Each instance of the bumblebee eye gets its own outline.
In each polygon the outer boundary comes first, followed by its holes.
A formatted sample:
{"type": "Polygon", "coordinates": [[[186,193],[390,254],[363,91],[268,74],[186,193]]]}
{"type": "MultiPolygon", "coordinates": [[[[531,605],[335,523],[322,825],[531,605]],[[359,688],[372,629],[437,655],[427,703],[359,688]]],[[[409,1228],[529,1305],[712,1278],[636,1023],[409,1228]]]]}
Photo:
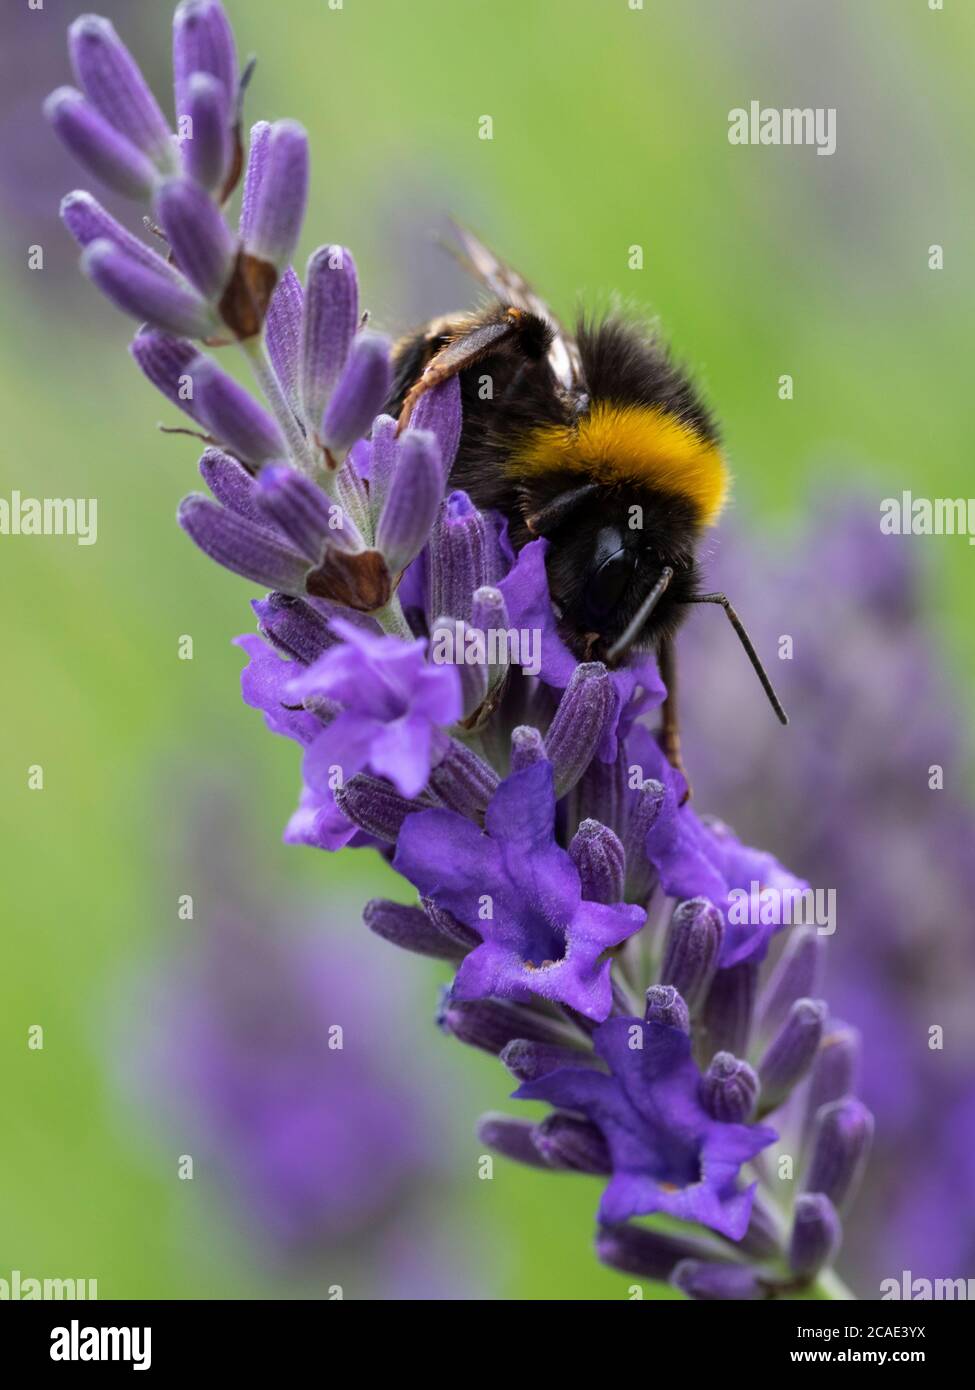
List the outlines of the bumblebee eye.
{"type": "Polygon", "coordinates": [[[605,559],[590,572],[584,596],[584,605],[587,621],[595,625],[599,624],[619,605],[625,590],[633,575],[636,559],[635,554],[621,547],[605,559]]]}

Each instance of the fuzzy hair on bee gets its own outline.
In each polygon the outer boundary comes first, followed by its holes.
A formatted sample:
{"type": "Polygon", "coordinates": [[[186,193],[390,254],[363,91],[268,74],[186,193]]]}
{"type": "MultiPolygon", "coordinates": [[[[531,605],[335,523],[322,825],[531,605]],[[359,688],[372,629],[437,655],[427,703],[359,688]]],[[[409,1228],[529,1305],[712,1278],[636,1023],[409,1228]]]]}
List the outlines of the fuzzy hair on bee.
{"type": "MultiPolygon", "coordinates": [[[[458,229],[463,261],[494,296],[480,311],[438,318],[397,345],[391,410],[404,426],[421,394],[452,376],[459,377],[463,414],[462,434],[448,485],[466,491],[481,509],[495,509],[506,518],[515,548],[544,536],[550,595],[563,638],[579,659],[618,665],[632,648],[655,649],[673,681],[672,638],[693,603],[719,603],[725,608],[782,723],[786,718],[744,629],[725,595],[703,593],[697,552],[728,498],[729,476],[715,420],[690,379],[654,333],[619,316],[581,321],[571,336],[521,278],[464,229],[458,229]]],[[[679,761],[675,718],[668,751],[679,761]]]]}

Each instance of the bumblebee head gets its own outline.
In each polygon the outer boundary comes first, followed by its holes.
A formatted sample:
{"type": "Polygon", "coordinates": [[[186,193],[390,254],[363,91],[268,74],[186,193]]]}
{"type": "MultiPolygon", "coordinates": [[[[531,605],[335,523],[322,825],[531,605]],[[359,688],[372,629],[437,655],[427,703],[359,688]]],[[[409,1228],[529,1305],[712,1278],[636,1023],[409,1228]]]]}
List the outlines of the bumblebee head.
{"type": "Polygon", "coordinates": [[[546,559],[550,592],[567,642],[581,660],[601,660],[612,666],[625,654],[612,652],[651,597],[666,571],[668,578],[626,645],[650,649],[676,630],[699,589],[699,574],[694,552],[698,531],[691,511],[677,498],[659,497],[641,514],[623,498],[609,498],[602,489],[589,507],[576,508],[571,518],[547,536],[550,542],[546,559]]]}

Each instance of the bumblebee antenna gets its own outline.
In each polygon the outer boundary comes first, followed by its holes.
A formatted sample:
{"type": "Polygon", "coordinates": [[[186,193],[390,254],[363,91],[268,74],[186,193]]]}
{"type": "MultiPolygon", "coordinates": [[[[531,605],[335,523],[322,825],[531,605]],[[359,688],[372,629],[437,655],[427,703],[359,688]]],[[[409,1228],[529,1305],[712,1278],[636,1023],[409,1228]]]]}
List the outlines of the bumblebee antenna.
{"type": "Polygon", "coordinates": [[[720,605],[724,610],[741,643],[777,717],[782,725],[789,725],[788,717],[778,698],[767,673],[740,618],[724,593],[707,593],[687,600],[688,603],[707,603],[720,605]]]}
{"type": "Polygon", "coordinates": [[[607,663],[615,661],[629,649],[637,639],[651,613],[668,587],[675,571],[669,566],[665,566],[654,586],[622,634],[608,651],[606,655],[607,663]]]}

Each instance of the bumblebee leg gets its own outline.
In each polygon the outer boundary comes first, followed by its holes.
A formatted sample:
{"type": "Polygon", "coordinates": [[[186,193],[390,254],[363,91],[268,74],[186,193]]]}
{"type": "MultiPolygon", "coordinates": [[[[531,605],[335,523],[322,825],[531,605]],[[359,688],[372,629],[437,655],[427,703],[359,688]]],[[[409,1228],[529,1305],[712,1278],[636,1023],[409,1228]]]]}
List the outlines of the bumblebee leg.
{"type": "Polygon", "coordinates": [[[399,431],[405,427],[419,398],[426,392],[477,363],[481,359],[518,339],[523,330],[524,311],[514,308],[507,308],[499,320],[478,326],[451,339],[430,360],[422,374],[406,394],[398,421],[399,431]]]}
{"type": "Polygon", "coordinates": [[[687,788],[681,804],[685,804],[691,798],[691,788],[682,759],[677,703],[676,653],[673,639],[667,638],[660,642],[658,648],[658,660],[661,677],[667,689],[667,693],[662,709],[662,720],[659,735],[661,746],[671,766],[685,777],[687,788]]]}

